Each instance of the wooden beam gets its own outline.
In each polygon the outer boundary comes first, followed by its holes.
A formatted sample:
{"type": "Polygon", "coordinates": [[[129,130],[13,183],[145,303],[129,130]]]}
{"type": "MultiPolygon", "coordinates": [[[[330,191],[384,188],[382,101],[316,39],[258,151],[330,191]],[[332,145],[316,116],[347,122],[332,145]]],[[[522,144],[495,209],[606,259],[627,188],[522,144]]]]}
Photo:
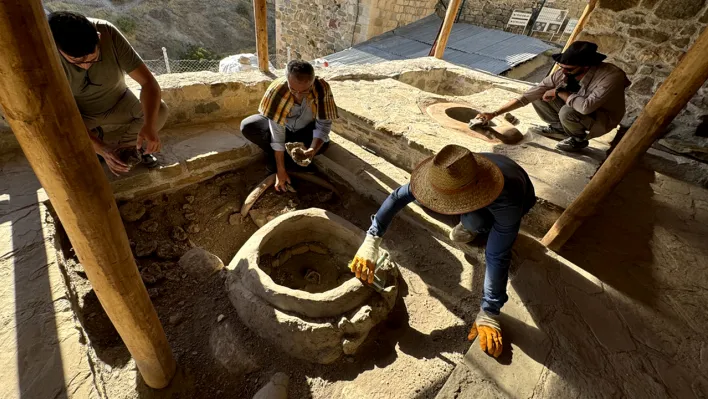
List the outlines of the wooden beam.
{"type": "Polygon", "coordinates": [[[448,5],[444,21],[438,37],[435,43],[435,48],[434,57],[442,60],[451,31],[456,17],[461,4],[462,0],[451,0],[448,5]]]}
{"type": "Polygon", "coordinates": [[[644,108],[637,119],[579,196],[563,213],[543,238],[542,243],[554,251],[560,249],[587,217],[591,216],[607,194],[617,185],[628,172],[636,160],[647,151],[654,141],[661,137],[667,126],[686,105],[708,78],[708,30],[706,28],[679,62],[673,71],[644,108]]]}
{"type": "MultiPolygon", "coordinates": [[[[583,31],[584,27],[588,20],[590,15],[596,6],[598,0],[589,0],[578,22],[573,31],[569,37],[564,47],[563,51],[565,51],[577,38],[582,31],[583,31]]],[[[559,68],[557,64],[554,64],[553,68],[551,69],[550,74],[554,73],[559,68]]]]}
{"type": "Polygon", "coordinates": [[[27,158],[48,196],[104,309],[131,353],[147,385],[156,388],[166,387],[174,374],[176,365],[164,332],[139,273],[108,181],[93,149],[62,68],[57,50],[51,35],[41,0],[0,1],[0,99],[6,118],[27,158]]]}
{"type": "Polygon", "coordinates": [[[269,70],[268,63],[269,65],[267,22],[267,7],[266,0],[253,0],[254,14],[257,53],[259,69],[263,72],[268,72],[269,70]]]}

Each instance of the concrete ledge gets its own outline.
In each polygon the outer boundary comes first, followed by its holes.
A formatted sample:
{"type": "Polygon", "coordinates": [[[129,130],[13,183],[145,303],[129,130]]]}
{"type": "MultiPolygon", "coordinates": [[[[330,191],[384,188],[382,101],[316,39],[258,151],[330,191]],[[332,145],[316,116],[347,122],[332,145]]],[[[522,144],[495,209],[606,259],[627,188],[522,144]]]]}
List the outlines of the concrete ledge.
{"type": "Polygon", "coordinates": [[[225,171],[242,168],[263,157],[261,150],[241,136],[239,129],[240,119],[227,122],[168,129],[164,131],[162,152],[156,155],[162,165],[152,170],[137,167],[128,174],[117,177],[111,174],[105,165],[106,172],[117,200],[125,200],[178,189],[210,178],[225,171]]]}

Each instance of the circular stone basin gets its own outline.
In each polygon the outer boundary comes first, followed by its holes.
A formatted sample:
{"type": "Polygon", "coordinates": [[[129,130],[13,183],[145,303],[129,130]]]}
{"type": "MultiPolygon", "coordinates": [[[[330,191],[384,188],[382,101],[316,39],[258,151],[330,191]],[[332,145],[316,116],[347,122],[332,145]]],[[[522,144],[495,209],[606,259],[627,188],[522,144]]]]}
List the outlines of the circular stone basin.
{"type": "Polygon", "coordinates": [[[445,109],[445,114],[449,117],[458,121],[465,123],[469,123],[471,119],[475,118],[478,114],[478,111],[468,107],[458,106],[453,106],[445,109]]]}
{"type": "Polygon", "coordinates": [[[356,279],[348,269],[348,264],[363,241],[366,233],[333,213],[313,208],[288,213],[278,217],[259,229],[242,247],[228,266],[227,288],[231,300],[243,322],[253,331],[295,357],[323,364],[334,362],[344,354],[353,354],[366,338],[371,328],[386,318],[395,303],[398,292],[396,267],[387,260],[383,267],[391,268],[386,277],[386,288],[380,293],[356,279]]]}

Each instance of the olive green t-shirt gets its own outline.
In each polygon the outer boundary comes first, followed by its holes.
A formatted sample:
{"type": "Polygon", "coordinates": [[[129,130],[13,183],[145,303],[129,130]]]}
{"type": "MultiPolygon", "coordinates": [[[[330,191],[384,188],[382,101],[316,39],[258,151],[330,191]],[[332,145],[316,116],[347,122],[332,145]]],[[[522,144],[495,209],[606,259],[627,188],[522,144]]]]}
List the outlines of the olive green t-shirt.
{"type": "Polygon", "coordinates": [[[141,65],[143,61],[119,30],[108,21],[96,19],[90,19],[95,25],[97,30],[100,34],[100,61],[94,64],[87,70],[81,68],[68,62],[62,55],[60,57],[73,94],[81,114],[91,116],[100,115],[110,110],[122,97],[127,89],[124,75],[131,72],[141,65]]]}

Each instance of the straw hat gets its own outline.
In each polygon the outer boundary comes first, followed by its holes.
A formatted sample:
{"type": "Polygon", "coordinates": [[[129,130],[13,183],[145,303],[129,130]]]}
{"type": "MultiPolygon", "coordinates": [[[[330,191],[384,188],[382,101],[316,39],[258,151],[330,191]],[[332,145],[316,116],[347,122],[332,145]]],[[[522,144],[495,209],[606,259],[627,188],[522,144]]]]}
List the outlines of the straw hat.
{"type": "Polygon", "coordinates": [[[504,185],[504,178],[500,169],[486,157],[474,153],[463,147],[455,145],[447,145],[436,155],[421,162],[411,174],[411,189],[414,196],[422,205],[438,213],[451,215],[464,214],[485,207],[491,203],[499,196],[504,185]]]}

